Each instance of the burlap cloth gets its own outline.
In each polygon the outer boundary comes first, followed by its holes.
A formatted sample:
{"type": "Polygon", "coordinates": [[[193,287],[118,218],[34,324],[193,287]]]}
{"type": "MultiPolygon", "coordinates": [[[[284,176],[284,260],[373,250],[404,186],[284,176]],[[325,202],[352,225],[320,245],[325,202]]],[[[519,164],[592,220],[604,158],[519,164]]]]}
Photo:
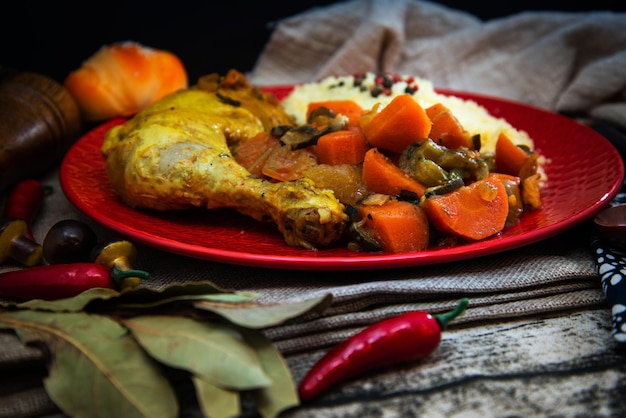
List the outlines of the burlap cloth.
{"type": "MultiPolygon", "coordinates": [[[[356,0],[305,13],[280,23],[250,77],[259,84],[281,84],[314,80],[325,75],[369,71],[390,71],[423,76],[434,81],[436,87],[474,91],[515,99],[557,111],[582,113],[626,126],[624,96],[626,81],[626,16],[608,13],[586,14],[525,14],[486,23],[464,13],[425,2],[356,0]]],[[[149,271],[154,278],[146,285],[160,287],[177,281],[210,280],[224,288],[260,292],[267,301],[298,300],[332,292],[334,303],[320,317],[306,318],[267,330],[268,335],[288,358],[302,358],[315,352],[314,357],[367,324],[407,310],[422,309],[436,313],[452,308],[461,296],[472,300],[466,314],[453,324],[470,329],[490,321],[601,310],[605,326],[602,344],[610,338],[610,316],[590,246],[590,224],[586,222],[555,237],[516,250],[471,260],[426,267],[350,272],[285,271],[222,264],[167,253],[140,245],[137,267],[149,271]]],[[[0,417],[52,415],[58,412],[41,387],[43,352],[37,348],[23,347],[12,333],[4,332],[0,334],[0,417]]],[[[55,191],[47,197],[33,232],[40,241],[51,226],[61,219],[79,219],[91,223],[102,240],[115,235],[86,218],[67,201],[58,184],[58,171],[54,171],[41,180],[55,191]]],[[[16,266],[4,265],[0,271],[16,266]]]]}

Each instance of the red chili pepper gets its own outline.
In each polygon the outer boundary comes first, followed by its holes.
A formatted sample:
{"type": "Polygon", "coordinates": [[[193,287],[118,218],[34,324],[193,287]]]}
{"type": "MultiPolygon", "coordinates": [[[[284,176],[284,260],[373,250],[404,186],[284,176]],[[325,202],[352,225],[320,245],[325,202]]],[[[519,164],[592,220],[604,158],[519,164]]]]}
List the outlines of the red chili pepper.
{"type": "Polygon", "coordinates": [[[330,388],[351,378],[371,370],[387,366],[416,361],[429,355],[437,348],[441,340],[441,331],[446,329],[448,323],[456,317],[464,313],[469,301],[464,298],[453,311],[444,314],[434,315],[421,311],[408,312],[376,323],[366,328],[332,349],[316,363],[302,381],[299,387],[299,396],[302,402],[308,401],[320,395],[330,388]]]}
{"type": "Polygon", "coordinates": [[[61,264],[37,266],[19,270],[0,273],[0,296],[24,299],[37,299],[52,300],[75,296],[84,291],[96,287],[113,289],[118,281],[128,277],[138,277],[147,278],[149,274],[140,270],[130,270],[110,269],[103,265],[94,263],[74,263],[70,264],[61,264]]]}
{"type": "Polygon", "coordinates": [[[18,182],[11,190],[6,201],[3,218],[16,218],[24,220],[27,225],[27,233],[26,235],[29,239],[34,240],[32,232],[32,224],[43,203],[45,191],[44,188],[40,182],[32,179],[28,179],[18,182]]]}

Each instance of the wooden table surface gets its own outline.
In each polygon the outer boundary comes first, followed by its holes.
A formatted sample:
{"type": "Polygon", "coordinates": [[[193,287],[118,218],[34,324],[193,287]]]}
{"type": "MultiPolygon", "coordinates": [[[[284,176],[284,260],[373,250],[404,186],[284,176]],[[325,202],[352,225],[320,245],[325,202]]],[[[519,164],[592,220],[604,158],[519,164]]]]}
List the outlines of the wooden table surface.
{"type": "MultiPolygon", "coordinates": [[[[487,323],[465,328],[452,327],[445,333],[440,348],[432,355],[416,365],[392,368],[346,384],[328,396],[285,415],[291,418],[300,417],[542,417],[626,417],[626,347],[621,346],[610,338],[610,313],[605,309],[592,309],[549,317],[545,316],[527,317],[517,320],[487,323]]],[[[310,358],[289,358],[295,374],[300,375],[310,364],[310,358]]]]}

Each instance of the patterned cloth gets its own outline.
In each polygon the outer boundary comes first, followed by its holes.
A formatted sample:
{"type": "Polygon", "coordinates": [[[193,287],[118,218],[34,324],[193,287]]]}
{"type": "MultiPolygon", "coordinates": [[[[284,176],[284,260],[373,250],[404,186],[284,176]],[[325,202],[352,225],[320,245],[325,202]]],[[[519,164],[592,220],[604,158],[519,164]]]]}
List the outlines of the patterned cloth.
{"type": "MultiPolygon", "coordinates": [[[[626,252],[609,245],[597,236],[592,241],[592,248],[595,254],[598,272],[600,274],[602,286],[612,313],[613,329],[612,335],[618,342],[626,344],[626,252]]],[[[612,206],[626,203],[626,181],[621,190],[611,203],[612,206]]]]}

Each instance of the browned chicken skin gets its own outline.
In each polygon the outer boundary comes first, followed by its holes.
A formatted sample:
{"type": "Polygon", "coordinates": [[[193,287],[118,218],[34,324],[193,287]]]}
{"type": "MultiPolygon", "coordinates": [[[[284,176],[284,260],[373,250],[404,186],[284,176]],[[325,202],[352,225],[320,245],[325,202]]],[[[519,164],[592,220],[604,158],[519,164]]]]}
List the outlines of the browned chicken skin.
{"type": "Polygon", "coordinates": [[[257,220],[275,222],[288,245],[312,249],[326,246],[336,241],[344,231],[347,221],[343,206],[330,191],[317,188],[307,178],[289,182],[274,183],[254,177],[232,157],[231,148],[261,132],[278,125],[288,125],[293,123],[274,97],[251,86],[240,72],[232,71],[224,78],[213,75],[202,78],[196,86],[167,96],[144,110],[122,125],[114,127],[107,133],[101,150],[105,159],[109,178],[121,199],[132,207],[166,211],[187,209],[193,207],[232,208],[257,220]]]}

